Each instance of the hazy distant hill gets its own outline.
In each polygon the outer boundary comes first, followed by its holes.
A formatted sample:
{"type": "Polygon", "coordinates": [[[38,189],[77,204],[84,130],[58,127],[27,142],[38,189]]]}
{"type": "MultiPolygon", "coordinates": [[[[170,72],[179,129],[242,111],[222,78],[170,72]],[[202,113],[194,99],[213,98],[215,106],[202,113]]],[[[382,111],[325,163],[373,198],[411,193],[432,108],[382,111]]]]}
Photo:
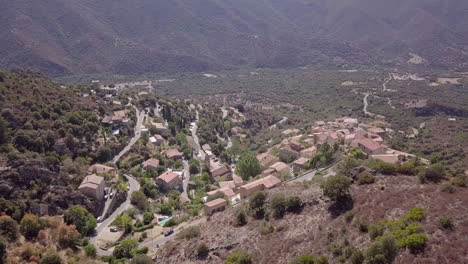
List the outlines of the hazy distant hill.
{"type": "Polygon", "coordinates": [[[165,71],[199,71],[213,69],[223,69],[241,66],[268,67],[283,67],[309,65],[328,67],[358,64],[371,64],[406,65],[410,51],[426,59],[428,65],[445,68],[468,69],[468,1],[464,0],[275,0],[102,0],[16,0],[3,2],[0,11],[0,67],[35,66],[56,74],[105,72],[124,73],[135,73],[165,71]]]}

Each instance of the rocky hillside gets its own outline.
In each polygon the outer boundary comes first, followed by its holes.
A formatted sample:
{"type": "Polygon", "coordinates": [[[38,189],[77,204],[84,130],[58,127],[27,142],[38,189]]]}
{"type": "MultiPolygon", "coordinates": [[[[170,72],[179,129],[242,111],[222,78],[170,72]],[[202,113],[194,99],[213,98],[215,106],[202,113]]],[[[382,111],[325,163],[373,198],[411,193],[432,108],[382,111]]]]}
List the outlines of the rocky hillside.
{"type": "MultiPolygon", "coordinates": [[[[281,218],[275,218],[271,212],[267,220],[256,220],[249,216],[246,225],[240,227],[235,225],[238,207],[216,214],[201,228],[199,237],[183,239],[166,245],[159,251],[157,263],[223,263],[229,255],[240,250],[245,250],[251,258],[252,263],[288,263],[296,257],[306,254],[328,257],[328,263],[359,263],[356,251],[361,251],[366,258],[366,263],[390,263],[388,262],[371,262],[368,258],[368,249],[383,237],[390,233],[400,238],[408,235],[414,226],[417,233],[425,234],[428,240],[424,249],[398,249],[393,263],[464,263],[468,256],[465,250],[468,246],[467,213],[464,207],[468,199],[467,188],[456,188],[453,193],[441,191],[441,184],[420,184],[417,177],[405,176],[377,176],[375,183],[368,185],[353,184],[350,192],[353,202],[348,206],[349,211],[337,213],[331,202],[324,198],[317,184],[300,184],[293,186],[285,186],[269,192],[268,197],[271,205],[272,198],[281,194],[287,197],[298,195],[304,204],[302,211],[294,213],[287,213],[281,218]],[[208,255],[200,255],[200,244],[205,244],[209,250],[208,255]],[[423,208],[423,218],[415,217],[417,211],[410,208],[423,208]],[[442,224],[442,218],[451,218],[451,226],[442,224]],[[406,225],[406,229],[399,230],[406,225]]],[[[310,263],[308,262],[290,262],[294,263],[310,263]]]]}
{"type": "Polygon", "coordinates": [[[101,1],[77,0],[23,0],[5,2],[0,11],[0,67],[34,66],[56,75],[103,72],[123,73],[127,74],[164,71],[200,71],[233,68],[242,66],[259,67],[291,67],[309,65],[331,68],[340,66],[351,67],[361,64],[381,64],[406,66],[412,52],[423,58],[412,61],[426,66],[466,70],[468,25],[466,20],[467,2],[463,0],[418,0],[414,1],[356,0],[349,1],[301,0],[280,1],[268,0],[241,0],[237,1],[215,0],[202,1],[198,0],[144,0],[136,2],[129,0],[105,0],[101,1]]]}
{"type": "Polygon", "coordinates": [[[76,187],[81,181],[91,161],[96,159],[96,152],[92,151],[94,146],[98,146],[96,136],[99,129],[99,120],[96,112],[97,106],[91,99],[78,97],[72,88],[62,86],[42,77],[39,73],[26,70],[18,70],[11,73],[0,71],[0,200],[11,200],[15,204],[12,210],[18,220],[25,212],[32,212],[39,215],[50,215],[61,214],[63,209],[75,204],[81,204],[91,208],[89,200],[76,191],[76,187]]]}

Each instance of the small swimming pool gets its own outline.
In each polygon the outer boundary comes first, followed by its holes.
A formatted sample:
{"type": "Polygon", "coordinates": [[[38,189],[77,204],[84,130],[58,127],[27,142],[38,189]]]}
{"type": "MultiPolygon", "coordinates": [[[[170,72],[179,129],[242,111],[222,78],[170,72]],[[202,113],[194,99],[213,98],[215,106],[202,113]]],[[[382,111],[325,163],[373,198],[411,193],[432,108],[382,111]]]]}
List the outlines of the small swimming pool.
{"type": "Polygon", "coordinates": [[[164,226],[166,222],[167,222],[171,219],[173,218],[171,217],[167,219],[159,222],[160,227],[161,226],[164,226]]]}

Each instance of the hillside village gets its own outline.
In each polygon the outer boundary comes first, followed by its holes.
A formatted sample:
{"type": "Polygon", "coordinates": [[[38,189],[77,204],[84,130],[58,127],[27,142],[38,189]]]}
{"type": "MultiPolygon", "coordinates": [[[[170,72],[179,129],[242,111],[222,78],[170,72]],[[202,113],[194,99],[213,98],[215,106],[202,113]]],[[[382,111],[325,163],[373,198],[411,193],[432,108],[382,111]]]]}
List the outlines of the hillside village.
{"type": "MultiPolygon", "coordinates": [[[[195,104],[188,102],[175,101],[162,105],[147,92],[138,87],[133,87],[136,98],[128,98],[127,108],[135,107],[130,102],[135,102],[148,107],[139,110],[145,115],[140,127],[135,127],[135,131],[141,131],[141,139],[111,167],[101,164],[92,164],[88,170],[89,173],[78,188],[80,192],[96,200],[97,204],[102,204],[99,211],[98,222],[106,220],[118,205],[109,206],[117,197],[114,191],[116,184],[125,184],[126,177],[133,177],[139,179],[142,191],[127,192],[127,197],[139,209],[143,218],[135,217],[134,230],[148,230],[139,239],[140,243],[162,246],[167,241],[166,237],[174,237],[172,226],[183,226],[200,221],[230,207],[234,207],[258,192],[271,190],[287,182],[313,178],[314,174],[326,169],[329,175],[336,175],[335,167],[347,153],[359,150],[366,158],[392,164],[402,164],[417,157],[411,154],[395,150],[385,145],[385,138],[391,137],[395,132],[384,124],[372,125],[360,122],[355,118],[345,117],[330,121],[316,121],[309,130],[302,127],[270,128],[280,133],[281,141],[265,150],[254,154],[260,168],[260,172],[252,177],[239,175],[235,163],[243,156],[242,151],[235,151],[228,160],[221,155],[233,147],[233,141],[239,144],[247,140],[246,129],[241,126],[246,117],[231,107],[229,111],[208,105],[195,104]],[[207,111],[230,123],[225,132],[226,138],[220,137],[219,132],[213,143],[206,136],[201,139],[197,132],[201,113],[207,111]],[[183,127],[169,127],[168,113],[175,107],[181,107],[190,114],[183,127]],[[134,192],[140,193],[144,200],[134,201],[134,192]],[[219,151],[219,142],[227,143],[219,151]],[[120,168],[120,177],[108,177],[118,175],[116,167],[120,168]],[[149,242],[160,239],[160,243],[149,242]]],[[[112,245],[122,236],[128,236],[125,226],[114,219],[97,225],[103,229],[95,238],[96,244],[104,255],[112,253],[112,245]],[[119,235],[109,235],[108,229],[119,235]]],[[[129,126],[128,109],[122,109],[102,116],[101,123],[111,131],[112,136],[119,136],[119,129],[133,129],[129,126]]],[[[103,95],[103,100],[115,106],[119,93],[130,91],[127,89],[102,87],[90,92],[103,95]]],[[[117,192],[125,192],[131,188],[118,188],[117,192]]],[[[429,164],[429,160],[419,159],[424,164],[429,164]]],[[[122,212],[116,219],[128,213],[122,212]]],[[[148,250],[153,253],[155,247],[148,250]]]]}
{"type": "MultiPolygon", "coordinates": [[[[209,224],[211,220],[250,206],[262,196],[292,188],[298,184],[309,185],[315,181],[326,181],[343,177],[360,185],[373,183],[383,175],[403,174],[418,175],[420,183],[445,180],[436,162],[390,148],[387,143],[399,132],[393,130],[391,124],[381,120],[362,120],[352,117],[341,117],[334,120],[319,120],[308,124],[288,122],[285,117],[273,124],[265,124],[254,118],[261,113],[246,112],[238,105],[229,106],[163,97],[149,81],[127,84],[103,85],[94,80],[91,85],[78,87],[73,90],[77,100],[82,100],[92,106],[89,111],[96,115],[94,133],[82,137],[63,134],[51,147],[59,157],[68,157],[63,168],[75,175],[64,190],[73,196],[74,200],[57,201],[61,209],[56,209],[46,200],[38,200],[25,209],[36,217],[64,214],[63,223],[71,228],[76,225],[82,238],[86,238],[84,246],[94,253],[86,254],[91,258],[98,256],[109,262],[128,259],[140,254],[150,256],[153,260],[165,262],[161,252],[184,236],[198,236],[195,227],[209,224]],[[87,145],[93,156],[83,158],[78,145],[87,145]],[[75,215],[81,215],[87,219],[77,219],[75,215]]],[[[466,185],[466,173],[453,172],[450,188],[466,185]]],[[[306,205],[309,198],[298,196],[287,199],[297,212],[306,205]]],[[[205,259],[212,251],[215,256],[218,249],[206,248],[203,254],[205,259]]],[[[8,172],[17,168],[5,166],[1,170],[8,172]]],[[[19,260],[21,256],[17,254],[11,258],[19,260]]],[[[80,124],[80,119],[68,121],[80,124]]]]}

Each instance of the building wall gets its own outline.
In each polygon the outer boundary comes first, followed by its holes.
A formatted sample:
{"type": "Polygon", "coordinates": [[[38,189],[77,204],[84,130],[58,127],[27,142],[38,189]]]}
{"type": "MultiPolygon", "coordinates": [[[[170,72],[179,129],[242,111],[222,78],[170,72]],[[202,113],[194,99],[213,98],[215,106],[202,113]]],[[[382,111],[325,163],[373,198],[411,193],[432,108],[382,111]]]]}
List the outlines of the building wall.
{"type": "Polygon", "coordinates": [[[250,196],[259,191],[262,191],[264,189],[264,185],[262,184],[260,184],[254,187],[255,188],[246,189],[242,187],[240,189],[240,194],[242,199],[243,199],[250,196]]]}
{"type": "Polygon", "coordinates": [[[210,216],[217,212],[225,210],[227,205],[227,200],[226,202],[218,205],[214,207],[210,207],[205,205],[204,207],[204,211],[205,215],[210,216]]]}

